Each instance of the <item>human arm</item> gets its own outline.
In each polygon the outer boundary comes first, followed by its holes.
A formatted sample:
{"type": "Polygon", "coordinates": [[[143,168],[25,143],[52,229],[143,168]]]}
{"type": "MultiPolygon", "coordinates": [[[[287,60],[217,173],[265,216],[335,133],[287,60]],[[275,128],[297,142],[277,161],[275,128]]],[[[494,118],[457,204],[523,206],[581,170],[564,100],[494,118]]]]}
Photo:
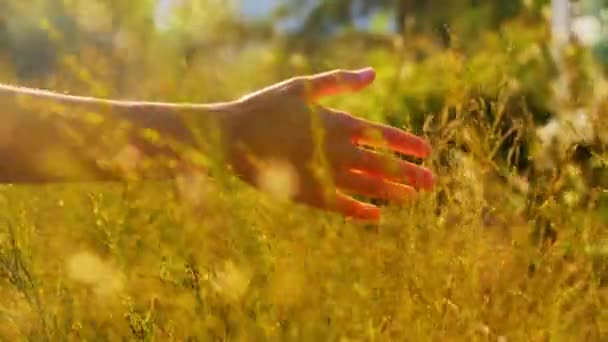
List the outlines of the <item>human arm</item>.
{"type": "Polygon", "coordinates": [[[0,105],[3,109],[0,130],[0,183],[35,183],[118,180],[125,178],[128,173],[142,179],[170,178],[174,172],[167,167],[142,169],[144,159],[162,156],[177,161],[180,157],[173,148],[176,143],[186,147],[195,147],[195,140],[187,123],[192,117],[197,123],[220,124],[227,111],[227,104],[181,104],[162,102],[124,101],[69,95],[43,90],[0,84],[0,105]],[[155,136],[159,142],[152,141],[155,136]]]}
{"type": "MultiPolygon", "coordinates": [[[[119,160],[126,147],[127,170],[133,159],[166,156],[179,167],[179,154],[172,153],[172,146],[160,146],[143,138],[141,132],[157,131],[160,136],[180,146],[200,148],[188,122],[196,122],[195,127],[208,136],[218,133],[220,140],[208,147],[220,149],[227,166],[243,180],[262,190],[268,190],[297,202],[357,218],[376,220],[381,214],[377,207],[357,201],[348,195],[357,194],[391,200],[401,200],[415,196],[416,191],[433,188],[434,175],[426,168],[366,149],[362,145],[387,148],[405,154],[426,158],[431,152],[431,147],[423,139],[389,126],[370,122],[345,113],[318,105],[317,100],[323,97],[362,90],[373,82],[375,74],[371,68],[357,71],[337,71],[287,80],[230,102],[210,105],[117,101],[70,96],[37,90],[4,86],[0,87],[0,101],[5,109],[3,130],[0,134],[0,158],[4,161],[0,173],[0,182],[34,182],[119,179],[125,175],[104,167],[108,160],[119,160]],[[68,166],[49,172],[42,167],[45,160],[56,156],[48,151],[67,151],[68,161],[54,160],[66,166],[73,162],[78,165],[73,173],[68,166]],[[278,188],[273,184],[282,179],[278,188]],[[116,122],[128,123],[128,128],[116,122]]],[[[171,177],[173,170],[142,170],[133,167],[142,178],[171,177]]]]}

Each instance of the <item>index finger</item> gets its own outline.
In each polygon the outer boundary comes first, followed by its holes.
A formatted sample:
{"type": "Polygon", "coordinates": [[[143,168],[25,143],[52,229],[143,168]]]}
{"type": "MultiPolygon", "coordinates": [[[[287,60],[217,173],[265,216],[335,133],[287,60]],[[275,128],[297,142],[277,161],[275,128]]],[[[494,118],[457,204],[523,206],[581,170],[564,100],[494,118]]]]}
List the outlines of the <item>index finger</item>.
{"type": "Polygon", "coordinates": [[[367,120],[355,117],[345,113],[336,113],[349,120],[350,133],[354,143],[367,145],[371,147],[388,148],[400,153],[422,158],[429,156],[432,152],[432,148],[428,141],[416,135],[388,125],[372,122],[367,120]]]}

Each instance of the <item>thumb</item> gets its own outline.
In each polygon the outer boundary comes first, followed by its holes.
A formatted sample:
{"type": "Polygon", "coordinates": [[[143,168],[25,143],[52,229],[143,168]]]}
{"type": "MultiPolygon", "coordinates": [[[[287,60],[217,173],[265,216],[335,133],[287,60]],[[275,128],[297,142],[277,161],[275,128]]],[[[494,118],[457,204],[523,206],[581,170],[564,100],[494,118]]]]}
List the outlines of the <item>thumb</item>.
{"type": "Polygon", "coordinates": [[[358,70],[335,70],[307,77],[305,83],[305,93],[309,99],[316,100],[323,97],[358,91],[370,85],[375,80],[376,74],[374,68],[365,68],[358,70]]]}

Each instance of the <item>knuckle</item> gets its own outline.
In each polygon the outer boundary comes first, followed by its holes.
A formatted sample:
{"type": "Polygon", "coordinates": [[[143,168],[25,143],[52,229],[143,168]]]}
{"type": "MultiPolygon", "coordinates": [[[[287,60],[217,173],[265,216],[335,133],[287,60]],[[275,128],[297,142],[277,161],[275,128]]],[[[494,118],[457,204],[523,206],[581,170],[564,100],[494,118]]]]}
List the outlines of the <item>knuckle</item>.
{"type": "Polygon", "coordinates": [[[352,115],[345,112],[339,111],[335,111],[328,112],[327,118],[328,122],[328,127],[337,133],[342,133],[346,136],[351,136],[353,132],[352,132],[355,125],[352,115]]]}
{"type": "Polygon", "coordinates": [[[344,77],[344,71],[342,70],[334,70],[326,75],[325,79],[324,79],[326,83],[336,83],[344,77]]]}
{"type": "Polygon", "coordinates": [[[292,78],[289,83],[290,85],[295,86],[301,85],[307,82],[310,78],[311,77],[305,76],[298,76],[292,78]]]}
{"type": "Polygon", "coordinates": [[[311,82],[311,78],[307,76],[298,76],[300,77],[295,77],[288,81],[286,85],[285,90],[290,93],[298,95],[303,95],[306,90],[311,82]]]}
{"type": "Polygon", "coordinates": [[[352,75],[352,73],[344,69],[336,69],[333,74],[333,78],[337,81],[343,80],[347,78],[352,75]]]}

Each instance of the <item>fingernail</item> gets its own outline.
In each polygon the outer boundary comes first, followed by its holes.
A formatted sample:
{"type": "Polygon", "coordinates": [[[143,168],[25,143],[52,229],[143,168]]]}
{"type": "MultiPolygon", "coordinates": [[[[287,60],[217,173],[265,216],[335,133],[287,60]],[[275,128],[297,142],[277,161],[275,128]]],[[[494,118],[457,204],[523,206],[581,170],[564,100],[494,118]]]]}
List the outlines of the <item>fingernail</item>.
{"type": "Polygon", "coordinates": [[[414,200],[416,197],[416,191],[413,189],[409,187],[405,186],[398,186],[393,189],[393,193],[391,195],[392,198],[396,201],[404,203],[414,200]]]}
{"type": "Polygon", "coordinates": [[[431,155],[433,151],[432,147],[429,143],[425,143],[423,147],[424,152],[424,156],[429,156],[431,155]]]}
{"type": "Polygon", "coordinates": [[[374,69],[370,67],[357,71],[359,75],[360,81],[366,83],[370,82],[374,80],[376,76],[376,73],[374,69]]]}
{"type": "Polygon", "coordinates": [[[429,177],[428,182],[429,186],[428,190],[431,190],[436,186],[437,182],[436,176],[432,173],[430,173],[428,177],[429,177]]]}
{"type": "Polygon", "coordinates": [[[427,190],[431,190],[435,187],[436,181],[434,174],[430,170],[427,169],[423,170],[417,170],[410,174],[408,178],[409,178],[409,184],[413,186],[418,189],[427,190]]]}
{"type": "Polygon", "coordinates": [[[425,140],[421,140],[418,145],[418,150],[421,155],[419,156],[422,157],[427,157],[432,154],[433,149],[432,148],[431,144],[427,141],[425,140]]]}

